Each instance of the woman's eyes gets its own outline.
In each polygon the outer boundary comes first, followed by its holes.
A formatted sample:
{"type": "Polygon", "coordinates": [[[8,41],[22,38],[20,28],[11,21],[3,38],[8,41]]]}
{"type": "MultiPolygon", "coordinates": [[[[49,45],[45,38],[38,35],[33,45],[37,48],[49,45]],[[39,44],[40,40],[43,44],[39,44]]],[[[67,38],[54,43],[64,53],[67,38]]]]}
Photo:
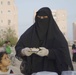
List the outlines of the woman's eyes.
{"type": "Polygon", "coordinates": [[[48,16],[36,16],[41,19],[48,18],[48,16]]]}

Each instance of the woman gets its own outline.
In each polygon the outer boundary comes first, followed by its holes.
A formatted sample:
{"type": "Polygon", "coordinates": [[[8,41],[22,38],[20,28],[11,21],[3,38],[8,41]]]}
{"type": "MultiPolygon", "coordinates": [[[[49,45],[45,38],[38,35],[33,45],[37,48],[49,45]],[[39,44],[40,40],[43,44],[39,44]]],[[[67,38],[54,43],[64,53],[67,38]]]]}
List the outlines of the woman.
{"type": "Polygon", "coordinates": [[[62,71],[73,70],[73,68],[70,57],[68,46],[67,42],[62,33],[59,29],[54,19],[53,18],[51,10],[47,7],[44,7],[42,8],[36,12],[35,22],[28,30],[23,33],[18,42],[15,48],[16,50],[16,56],[18,57],[22,57],[22,59],[26,61],[27,64],[25,72],[26,75],[31,75],[33,73],[41,71],[49,71],[56,72],[60,75],[62,71]],[[37,53],[36,51],[37,49],[37,53]]]}

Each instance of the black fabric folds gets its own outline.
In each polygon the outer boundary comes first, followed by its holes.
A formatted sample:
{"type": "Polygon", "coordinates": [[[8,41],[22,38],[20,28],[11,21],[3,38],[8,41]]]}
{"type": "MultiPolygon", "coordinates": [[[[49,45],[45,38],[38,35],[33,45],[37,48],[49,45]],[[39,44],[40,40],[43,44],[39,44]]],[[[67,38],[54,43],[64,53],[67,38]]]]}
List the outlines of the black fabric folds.
{"type": "Polygon", "coordinates": [[[54,19],[53,18],[51,10],[47,7],[45,7],[41,8],[41,9],[37,11],[35,19],[35,23],[26,31],[22,34],[18,42],[17,43],[16,48],[15,46],[16,52],[16,56],[21,57],[25,60],[27,60],[25,61],[29,64],[28,68],[29,66],[29,72],[30,74],[35,72],[42,71],[52,71],[56,72],[60,75],[62,71],[69,70],[73,70],[72,62],[71,61],[69,51],[67,42],[64,36],[58,27],[54,19]],[[35,54],[30,55],[32,56],[26,57],[28,56],[22,57],[21,54],[21,49],[25,48],[26,47],[32,48],[34,47],[38,48],[40,47],[44,47],[48,49],[49,51],[49,55],[44,57],[41,57],[35,54]],[[48,18],[47,19],[43,19],[43,20],[41,19],[44,22],[42,22],[41,23],[40,18],[37,17],[38,15],[43,16],[48,16],[48,18]],[[45,14],[42,14],[43,13],[45,14]]]}

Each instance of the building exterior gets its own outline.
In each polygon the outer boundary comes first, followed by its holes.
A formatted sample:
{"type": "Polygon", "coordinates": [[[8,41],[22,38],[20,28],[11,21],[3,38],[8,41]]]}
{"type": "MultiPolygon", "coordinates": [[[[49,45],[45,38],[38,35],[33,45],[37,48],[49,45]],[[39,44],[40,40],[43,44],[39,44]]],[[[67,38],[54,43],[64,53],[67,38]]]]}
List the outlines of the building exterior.
{"type": "Polygon", "coordinates": [[[14,0],[0,0],[0,37],[2,36],[3,38],[2,34],[3,35],[1,32],[4,32],[4,34],[6,33],[6,29],[10,28],[15,31],[15,34],[18,38],[18,14],[17,9],[15,5],[14,0]]]}
{"type": "Polygon", "coordinates": [[[73,25],[73,41],[76,41],[76,22],[74,22],[73,25]]]}
{"type": "Polygon", "coordinates": [[[67,40],[67,12],[64,10],[52,10],[52,13],[55,20],[60,30],[61,30],[67,40]]]}

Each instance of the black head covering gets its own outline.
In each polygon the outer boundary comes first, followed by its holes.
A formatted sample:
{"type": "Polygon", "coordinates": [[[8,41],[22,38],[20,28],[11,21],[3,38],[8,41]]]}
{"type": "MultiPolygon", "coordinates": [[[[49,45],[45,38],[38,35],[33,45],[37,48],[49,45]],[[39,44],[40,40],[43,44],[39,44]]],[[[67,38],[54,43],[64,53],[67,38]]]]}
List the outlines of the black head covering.
{"type": "MultiPolygon", "coordinates": [[[[35,17],[35,24],[34,24],[39,36],[42,33],[41,37],[44,33],[46,36],[48,35],[48,38],[49,38],[55,35],[57,35],[56,33],[58,33],[58,34],[63,34],[61,32],[59,29],[54,19],[53,18],[51,10],[47,7],[42,8],[37,12],[36,17],[35,17]],[[37,17],[39,14],[40,16],[48,16],[48,18],[45,19],[41,19],[37,17]],[[42,30],[40,31],[40,30],[42,30]],[[46,35],[46,34],[48,34],[46,35]],[[50,34],[49,34],[50,33],[50,34]]],[[[59,35],[58,36],[59,36],[59,35]]]]}
{"type": "MultiPolygon", "coordinates": [[[[41,9],[37,11],[35,19],[35,23],[26,31],[24,33],[20,38],[15,48],[16,48],[16,55],[19,56],[20,56],[20,52],[22,48],[28,47],[32,48],[30,47],[38,47],[36,48],[40,47],[44,47],[48,49],[49,50],[49,54],[48,57],[51,58],[53,54],[56,58],[56,63],[57,67],[60,72],[66,70],[64,69],[69,70],[69,69],[73,70],[73,68],[70,57],[68,46],[67,42],[64,36],[58,27],[54,19],[53,18],[51,10],[47,7],[44,7],[42,8],[41,9]],[[48,18],[46,19],[40,19],[37,17],[38,15],[43,16],[48,16],[48,18]],[[66,69],[64,65],[65,64],[67,64],[68,68],[66,69]]],[[[32,59],[34,58],[35,60],[35,57],[32,57],[32,59]]],[[[31,60],[31,58],[28,59],[31,60]]],[[[30,61],[29,62],[31,65],[30,61]]],[[[38,59],[37,57],[36,59],[38,59]]]]}

